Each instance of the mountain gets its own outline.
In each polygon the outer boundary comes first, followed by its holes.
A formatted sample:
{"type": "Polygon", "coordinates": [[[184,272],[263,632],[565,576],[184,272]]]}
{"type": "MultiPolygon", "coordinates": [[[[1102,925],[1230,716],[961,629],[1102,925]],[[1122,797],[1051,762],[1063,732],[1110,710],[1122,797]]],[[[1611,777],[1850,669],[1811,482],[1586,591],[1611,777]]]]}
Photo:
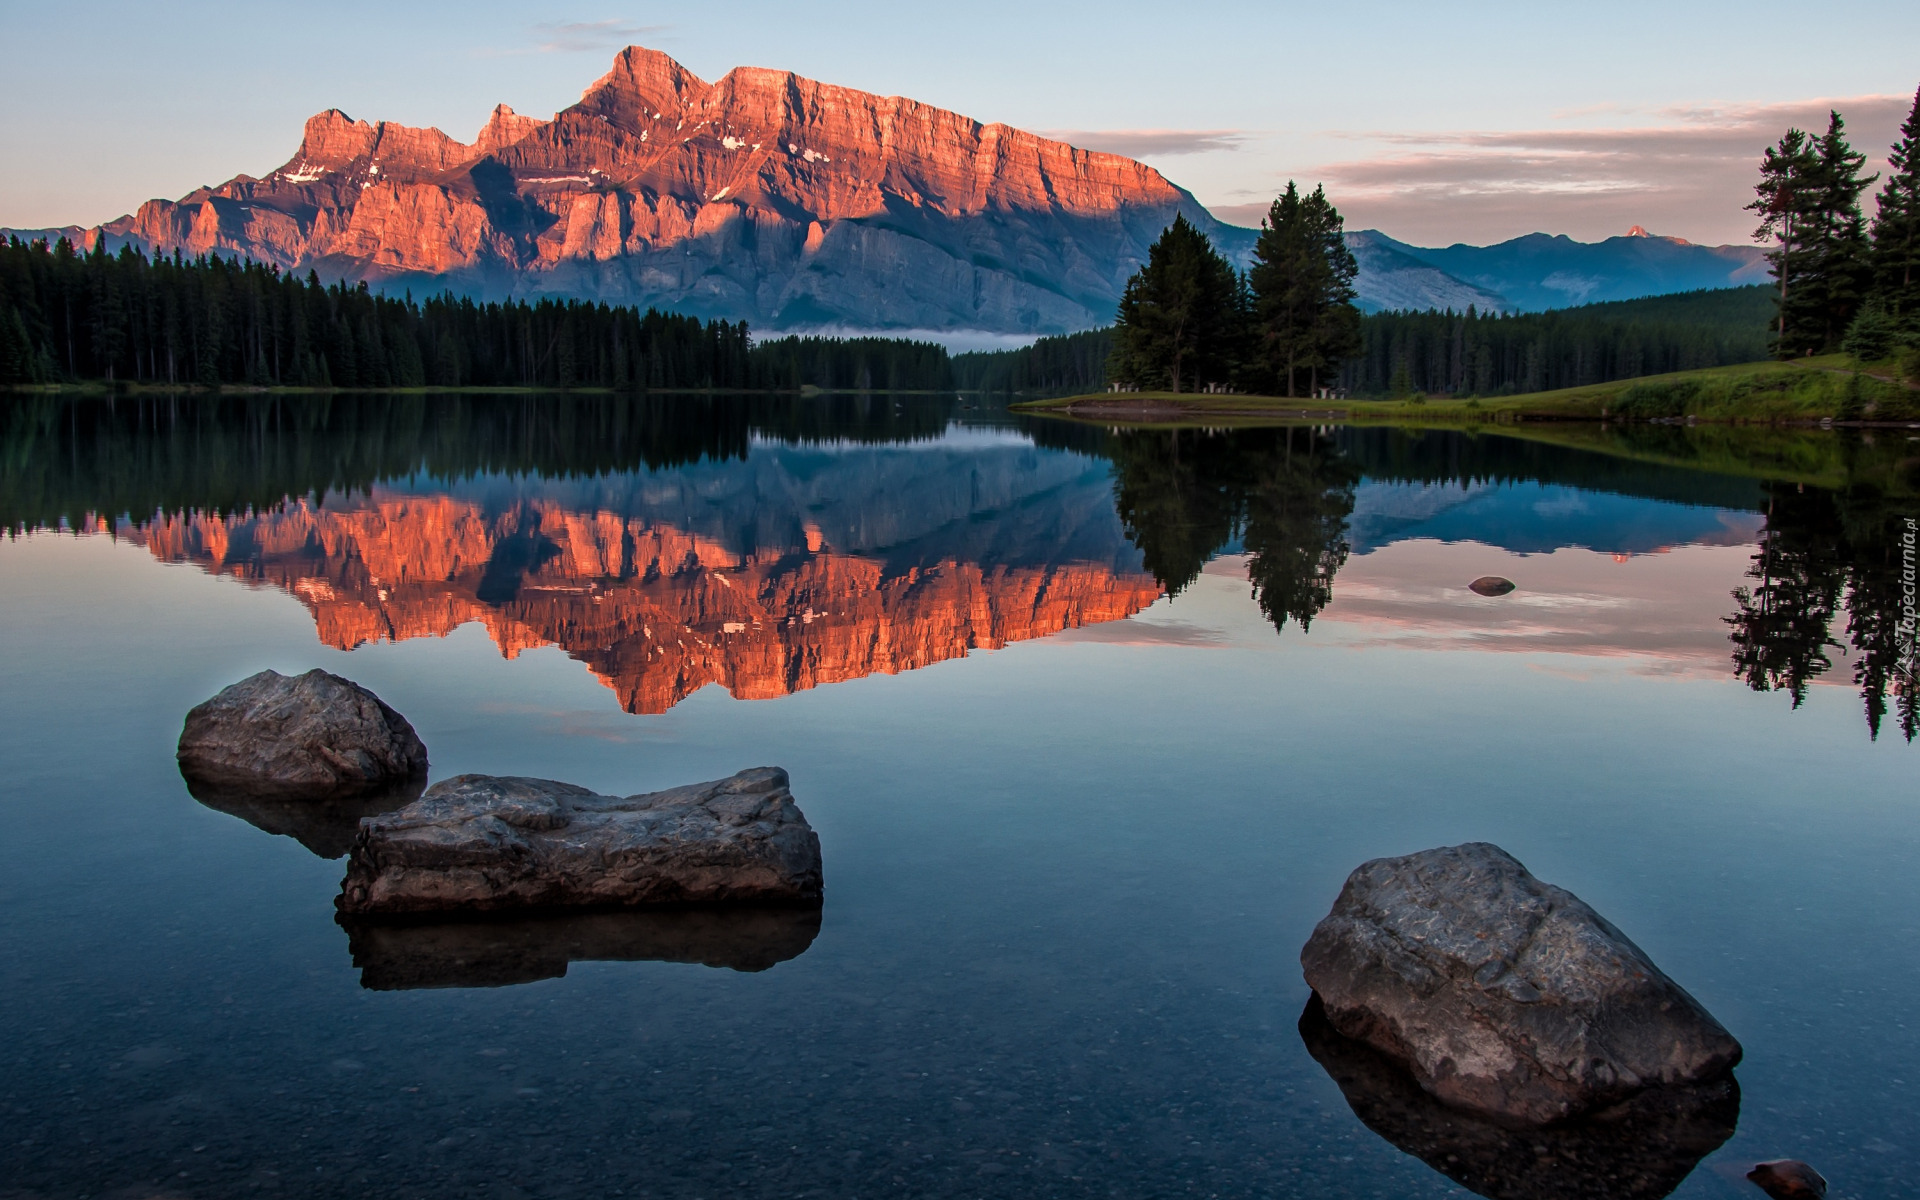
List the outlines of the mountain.
{"type": "Polygon", "coordinates": [[[830,327],[1057,333],[1109,323],[1123,285],[1172,216],[1182,211],[1236,258],[1250,250],[1254,232],[1218,223],[1191,195],[1148,166],[914,102],[823,84],[781,71],[741,67],[708,84],[662,53],[630,46],[575,105],[543,121],[500,106],[471,144],[436,130],[357,121],[334,109],[309,119],[299,151],[261,179],[243,175],[175,201],[156,200],[104,227],[110,245],[246,255],[293,269],[396,286],[447,287],[477,296],[573,295],[750,321],[757,330],[830,327]]]}
{"type": "MultiPolygon", "coordinates": [[[[1258,232],[1224,223],[1150,166],[918,103],[815,82],[784,71],[741,67],[708,84],[662,53],[632,46],[572,106],[543,121],[500,105],[470,144],[436,130],[354,120],[334,109],[309,118],[296,154],[260,179],[244,175],[173,201],[157,200],[97,229],[0,230],[23,236],[233,255],[391,288],[446,289],[483,298],[569,296],[747,321],[759,332],[806,329],[969,331],[1028,335],[1078,331],[1110,323],[1123,285],[1174,214],[1183,212],[1231,259],[1246,266],[1258,232]]],[[[1757,250],[1637,236],[1586,244],[1538,233],[1494,246],[1421,249],[1366,229],[1348,237],[1362,268],[1357,287],[1362,308],[1534,309],[1755,281],[1766,273],[1757,250]]]]}
{"type": "Polygon", "coordinates": [[[1356,280],[1357,304],[1363,311],[1448,309],[1462,311],[1471,306],[1483,311],[1507,311],[1514,306],[1501,294],[1462,280],[1418,258],[1418,252],[1375,230],[1363,230],[1345,236],[1360,269],[1356,280]]]}
{"type": "MultiPolygon", "coordinates": [[[[1456,244],[1443,248],[1421,248],[1401,243],[1373,229],[1350,235],[1349,244],[1363,243],[1374,256],[1390,252],[1500,298],[1502,309],[1533,311],[1703,289],[1734,287],[1767,282],[1771,275],[1761,246],[1700,246],[1679,238],[1654,236],[1637,226],[1626,235],[1586,244],[1563,235],[1531,234],[1486,247],[1456,244]]],[[[1449,304],[1385,304],[1379,307],[1445,307],[1449,304]]],[[[1363,263],[1362,300],[1369,300],[1363,263]]]]}

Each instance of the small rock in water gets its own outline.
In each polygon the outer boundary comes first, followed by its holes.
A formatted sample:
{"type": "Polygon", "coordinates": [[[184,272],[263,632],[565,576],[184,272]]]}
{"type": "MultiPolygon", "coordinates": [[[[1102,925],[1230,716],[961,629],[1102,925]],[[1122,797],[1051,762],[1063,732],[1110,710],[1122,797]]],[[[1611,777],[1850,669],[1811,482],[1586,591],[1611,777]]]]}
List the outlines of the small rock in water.
{"type": "Polygon", "coordinates": [[[1504,596],[1514,591],[1517,587],[1511,580],[1496,576],[1484,576],[1476,579],[1468,585],[1470,590],[1481,596],[1490,597],[1504,596]]]}
{"type": "Polygon", "coordinates": [[[1775,1200],[1821,1200],[1826,1196],[1828,1183],[1811,1165],[1797,1160],[1783,1159],[1759,1163],[1746,1176],[1775,1200]]]}
{"type": "Polygon", "coordinates": [[[336,798],[389,789],[426,776],[428,753],[408,721],[363,686],[318,669],[291,678],[268,669],[230,686],[188,712],[176,751],[180,770],[189,781],[218,788],[284,798],[336,798]]]}
{"type": "Polygon", "coordinates": [[[336,907],[345,914],[382,914],[695,904],[778,904],[817,906],[823,901],[820,842],[791,796],[786,771],[769,767],[743,771],[727,779],[623,798],[596,794],[575,785],[533,778],[463,775],[437,783],[406,808],[361,822],[336,907]]]}
{"type": "Polygon", "coordinates": [[[1615,1104],[1649,1087],[1699,1084],[1724,1074],[1740,1061],[1741,1046],[1696,1000],[1660,971],[1638,947],[1573,894],[1541,882],[1496,845],[1472,843],[1368,862],[1356,869],[1300,954],[1305,976],[1334,1028],[1406,1064],[1421,1087],[1444,1103],[1524,1126],[1560,1121],[1615,1104]]]}

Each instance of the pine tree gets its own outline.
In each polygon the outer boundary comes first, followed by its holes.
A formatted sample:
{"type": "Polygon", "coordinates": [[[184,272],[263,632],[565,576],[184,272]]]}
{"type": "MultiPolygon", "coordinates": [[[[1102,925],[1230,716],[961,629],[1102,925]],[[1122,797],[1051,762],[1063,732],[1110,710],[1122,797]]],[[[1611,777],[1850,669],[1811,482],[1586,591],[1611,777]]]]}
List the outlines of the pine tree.
{"type": "Polygon", "coordinates": [[[1291,180],[1264,220],[1247,280],[1253,294],[1255,343],[1265,372],[1291,398],[1304,377],[1308,391],[1317,391],[1323,374],[1330,379],[1342,361],[1360,350],[1359,314],[1353,303],[1357,263],[1345,243],[1342,218],[1320,188],[1303,198],[1291,180]]]}
{"type": "Polygon", "coordinates": [[[1313,312],[1312,243],[1297,186],[1290,180],[1284,192],[1272,203],[1255,246],[1248,280],[1254,294],[1255,336],[1261,362],[1287,396],[1294,396],[1297,373],[1310,353],[1313,312]]]}
{"type": "Polygon", "coordinates": [[[1317,392],[1322,379],[1333,380],[1342,361],[1360,352],[1360,311],[1354,303],[1357,294],[1354,283],[1358,273],[1358,263],[1345,241],[1343,219],[1318,185],[1305,204],[1309,230],[1318,251],[1317,266],[1322,269],[1318,311],[1313,330],[1309,385],[1311,391],[1317,392]]]}
{"type": "Polygon", "coordinates": [[[1814,176],[1817,170],[1817,159],[1805,132],[1792,128],[1763,155],[1760,183],[1756,185],[1756,199],[1746,207],[1762,218],[1753,236],[1756,241],[1776,243],[1766,256],[1772,266],[1778,289],[1774,342],[1777,357],[1797,356],[1803,343],[1804,305],[1798,285],[1806,280],[1811,268],[1811,253],[1808,247],[1814,176]]]}
{"type": "Polygon", "coordinates": [[[1872,273],[1865,219],[1859,200],[1878,176],[1860,176],[1866,156],[1853,150],[1845,138],[1843,118],[1831,111],[1828,131],[1812,143],[1817,164],[1809,243],[1811,260],[1808,338],[1818,353],[1836,351],[1867,295],[1872,273]]]}
{"type": "Polygon", "coordinates": [[[1888,155],[1890,172],[1878,196],[1878,210],[1872,226],[1873,296],[1879,307],[1906,326],[1920,326],[1920,90],[1916,91],[1913,108],[1901,129],[1901,136],[1888,155]]]}
{"type": "Polygon", "coordinates": [[[1129,279],[1118,307],[1109,377],[1138,386],[1166,387],[1175,392],[1229,382],[1239,362],[1246,317],[1246,289],[1237,272],[1185,216],[1178,214],[1149,250],[1148,262],[1129,279]]]}

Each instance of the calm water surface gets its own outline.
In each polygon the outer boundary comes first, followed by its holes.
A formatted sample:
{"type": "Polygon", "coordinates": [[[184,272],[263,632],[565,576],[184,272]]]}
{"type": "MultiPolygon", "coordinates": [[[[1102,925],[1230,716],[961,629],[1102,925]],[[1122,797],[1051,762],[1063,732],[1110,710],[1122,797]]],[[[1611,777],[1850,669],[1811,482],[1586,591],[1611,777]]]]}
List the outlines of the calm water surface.
{"type": "MultiPolygon", "coordinates": [[[[9,856],[0,884],[0,1197],[1464,1196],[1439,1151],[1376,1134],[1302,1042],[1299,946],[1363,859],[1475,839],[1494,841],[1616,922],[1743,1040],[1738,1128],[1677,1186],[1680,1197],[1759,1196],[1739,1176],[1759,1158],[1806,1158],[1846,1197],[1913,1195],[1920,1166],[1913,997],[1920,992],[1920,800],[1898,621],[1900,528],[1920,511],[1907,437],[1747,440],[1674,429],[1584,450],[1489,436],[1326,429],[1128,434],[1026,423],[950,401],[888,396],[784,401],[531,399],[16,403],[0,440],[1,795],[9,856]],[[362,681],[409,717],[431,749],[435,778],[469,771],[547,776],[626,794],[778,763],[823,842],[828,897],[819,921],[700,914],[411,929],[342,929],[332,911],[354,814],[215,809],[188,795],[171,756],[185,709],[245,674],[318,666],[362,681]],[[1519,585],[1495,600],[1464,587],[1484,574],[1519,585]]],[[[1496,1196],[1613,1195],[1578,1163],[1556,1185],[1512,1184],[1496,1196]]]]}

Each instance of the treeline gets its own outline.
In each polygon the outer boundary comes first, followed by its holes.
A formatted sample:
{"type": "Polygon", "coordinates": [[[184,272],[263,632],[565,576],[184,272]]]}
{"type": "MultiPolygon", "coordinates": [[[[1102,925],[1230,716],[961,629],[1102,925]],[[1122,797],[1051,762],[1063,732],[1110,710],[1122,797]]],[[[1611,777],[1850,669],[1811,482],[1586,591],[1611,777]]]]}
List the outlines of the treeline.
{"type": "Polygon", "coordinates": [[[1114,330],[1110,327],[1043,338],[1026,347],[1011,350],[972,352],[955,355],[952,360],[953,383],[956,390],[994,394],[1063,395],[1104,389],[1107,385],[1107,362],[1113,351],[1114,330]]]}
{"type": "Polygon", "coordinates": [[[1416,393],[1467,396],[1497,396],[1600,383],[1654,374],[1764,360],[1770,355],[1767,324],[1775,306],[1772,291],[1763,285],[1603,303],[1539,313],[1519,314],[1438,311],[1374,313],[1360,319],[1360,351],[1341,366],[1339,385],[1353,395],[1402,397],[1416,393]]]}
{"type": "Polygon", "coordinates": [[[146,256],[132,249],[78,253],[65,238],[52,246],[10,239],[0,250],[0,384],[99,381],[169,385],[382,389],[424,387],[601,387],[621,389],[946,388],[952,379],[946,353],[939,345],[887,339],[782,338],[754,346],[746,325],[581,301],[480,303],[447,295],[420,302],[373,293],[366,286],[324,285],[311,271],[304,279],[268,265],[214,257],[146,256]]]}
{"type": "MultiPolygon", "coordinates": [[[[1359,351],[1338,370],[1337,385],[1358,397],[1419,393],[1493,396],[1610,381],[1659,373],[1764,360],[1770,355],[1767,325],[1773,311],[1773,295],[1765,284],[1595,304],[1543,313],[1510,315],[1442,312],[1381,312],[1358,318],[1359,351]]],[[[1041,340],[1024,349],[962,354],[952,358],[954,386],[959,390],[1009,394],[1058,395],[1105,390],[1114,331],[1108,328],[1041,340]]]]}
{"type": "Polygon", "coordinates": [[[877,337],[839,338],[791,336],[754,344],[749,355],[750,368],[757,387],[793,389],[809,386],[823,389],[868,391],[951,390],[954,385],[954,370],[947,350],[939,344],[877,337]]]}

